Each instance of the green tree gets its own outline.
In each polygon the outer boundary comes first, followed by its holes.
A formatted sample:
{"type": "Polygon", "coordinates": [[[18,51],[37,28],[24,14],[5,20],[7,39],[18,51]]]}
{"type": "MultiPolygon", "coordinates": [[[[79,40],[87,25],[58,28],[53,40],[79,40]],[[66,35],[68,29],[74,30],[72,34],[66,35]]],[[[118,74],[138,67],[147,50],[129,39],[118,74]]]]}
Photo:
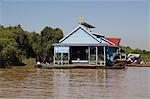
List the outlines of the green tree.
{"type": "Polygon", "coordinates": [[[52,44],[57,42],[63,37],[63,33],[61,29],[58,28],[54,29],[50,27],[45,27],[41,32],[41,34],[40,34],[33,32],[24,31],[21,26],[22,25],[3,27],[5,26],[0,25],[0,67],[14,65],[20,65],[22,61],[22,59],[26,58],[30,58],[31,57],[44,62],[52,60],[53,54],[53,48],[52,44]]]}
{"type": "Polygon", "coordinates": [[[63,37],[63,33],[61,29],[58,28],[54,29],[50,27],[45,27],[41,32],[41,41],[42,49],[40,49],[44,52],[41,54],[41,60],[42,58],[43,62],[50,61],[52,61],[53,57],[53,48],[52,44],[56,43],[63,37]]]}

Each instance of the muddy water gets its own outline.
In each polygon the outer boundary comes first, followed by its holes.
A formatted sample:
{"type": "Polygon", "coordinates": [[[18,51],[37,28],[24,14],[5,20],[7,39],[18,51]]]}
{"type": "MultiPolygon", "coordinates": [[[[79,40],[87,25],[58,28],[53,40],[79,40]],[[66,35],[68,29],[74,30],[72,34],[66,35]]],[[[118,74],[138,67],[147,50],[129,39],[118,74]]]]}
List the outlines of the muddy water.
{"type": "Polygon", "coordinates": [[[28,99],[150,99],[150,68],[139,68],[133,67],[135,68],[129,68],[121,70],[115,70],[93,69],[34,69],[20,68],[4,69],[0,69],[0,98],[9,99],[23,99],[21,98],[28,99]]]}

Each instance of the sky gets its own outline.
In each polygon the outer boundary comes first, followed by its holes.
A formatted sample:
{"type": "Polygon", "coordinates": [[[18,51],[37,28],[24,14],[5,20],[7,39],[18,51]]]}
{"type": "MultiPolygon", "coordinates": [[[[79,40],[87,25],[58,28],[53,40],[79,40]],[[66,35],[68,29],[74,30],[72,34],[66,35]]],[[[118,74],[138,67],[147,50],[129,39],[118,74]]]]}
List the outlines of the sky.
{"type": "Polygon", "coordinates": [[[107,37],[118,37],[122,38],[121,45],[129,46],[133,48],[138,48],[148,50],[150,51],[150,0],[0,0],[0,25],[9,26],[14,26],[20,24],[24,30],[30,31],[30,32],[34,31],[40,33],[40,32],[44,27],[49,26],[53,28],[57,27],[62,29],[65,35],[69,33],[75,28],[79,25],[78,24],[79,20],[78,21],[79,16],[84,16],[84,21],[90,24],[95,26],[96,28],[91,31],[102,34],[106,36],[107,37]]]}

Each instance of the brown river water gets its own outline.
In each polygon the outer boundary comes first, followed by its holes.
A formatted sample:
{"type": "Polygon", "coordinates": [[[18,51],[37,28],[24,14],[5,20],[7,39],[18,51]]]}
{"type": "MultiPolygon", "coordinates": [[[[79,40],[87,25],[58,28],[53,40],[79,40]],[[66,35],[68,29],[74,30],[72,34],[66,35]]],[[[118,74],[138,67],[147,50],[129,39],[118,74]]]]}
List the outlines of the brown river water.
{"type": "Polygon", "coordinates": [[[117,70],[111,69],[106,70],[104,69],[43,69],[35,68],[33,69],[18,67],[14,68],[4,69],[0,69],[0,99],[150,99],[150,68],[146,67],[129,67],[126,69],[117,70]]]}

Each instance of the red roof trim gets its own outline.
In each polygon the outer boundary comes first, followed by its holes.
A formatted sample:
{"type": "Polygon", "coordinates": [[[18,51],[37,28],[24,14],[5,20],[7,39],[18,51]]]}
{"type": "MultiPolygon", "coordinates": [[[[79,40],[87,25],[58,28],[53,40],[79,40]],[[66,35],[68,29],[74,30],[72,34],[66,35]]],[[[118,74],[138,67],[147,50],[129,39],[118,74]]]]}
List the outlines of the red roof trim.
{"type": "Polygon", "coordinates": [[[115,44],[115,45],[119,45],[121,40],[121,38],[104,38],[106,39],[115,44]]]}

